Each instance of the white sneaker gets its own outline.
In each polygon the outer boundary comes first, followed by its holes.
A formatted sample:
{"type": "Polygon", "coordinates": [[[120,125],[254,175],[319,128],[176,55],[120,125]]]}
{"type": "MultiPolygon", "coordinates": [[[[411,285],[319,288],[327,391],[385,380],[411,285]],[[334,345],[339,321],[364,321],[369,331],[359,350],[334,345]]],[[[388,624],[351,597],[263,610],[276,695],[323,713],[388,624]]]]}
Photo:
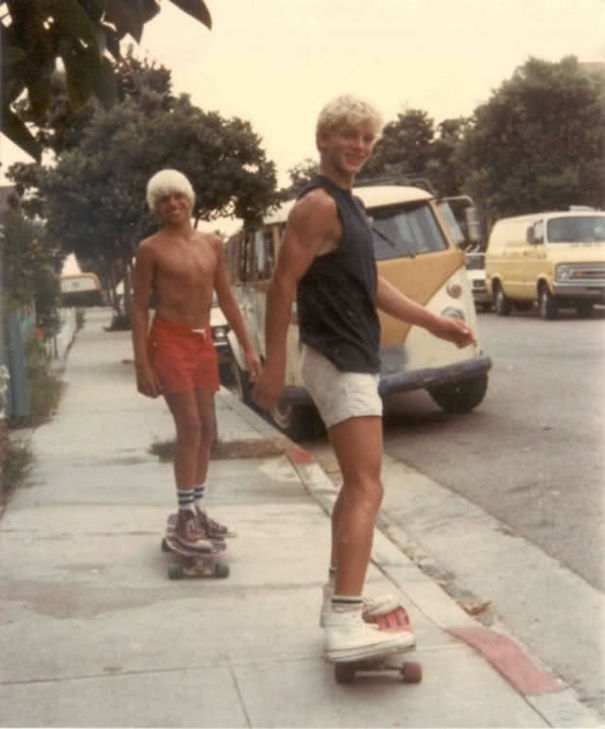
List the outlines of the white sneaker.
{"type": "Polygon", "coordinates": [[[384,655],[411,647],[414,643],[413,635],[406,631],[402,632],[381,631],[374,625],[363,621],[361,610],[348,610],[346,611],[332,611],[326,616],[325,631],[326,644],[325,655],[330,660],[338,662],[352,661],[384,655]]]}
{"type": "MultiPolygon", "coordinates": [[[[402,603],[397,597],[389,593],[384,593],[383,595],[372,597],[362,597],[363,601],[362,616],[364,620],[368,621],[389,613],[397,608],[402,603]]],[[[324,628],[327,615],[332,612],[331,605],[331,601],[334,591],[333,587],[330,583],[326,583],[323,587],[323,598],[320,613],[319,626],[324,628]]]]}

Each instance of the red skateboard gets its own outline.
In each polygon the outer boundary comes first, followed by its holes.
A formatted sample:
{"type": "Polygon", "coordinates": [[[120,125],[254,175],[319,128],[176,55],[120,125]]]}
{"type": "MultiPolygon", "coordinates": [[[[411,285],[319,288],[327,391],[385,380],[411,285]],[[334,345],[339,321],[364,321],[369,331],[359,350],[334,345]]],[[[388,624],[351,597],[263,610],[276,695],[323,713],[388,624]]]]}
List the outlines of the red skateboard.
{"type": "Polygon", "coordinates": [[[209,577],[224,578],[229,575],[229,566],[225,560],[220,558],[226,547],[224,541],[212,541],[212,550],[205,552],[195,550],[182,546],[176,539],[174,535],[177,514],[172,514],[168,517],[166,531],[161,543],[162,551],[171,553],[175,559],[168,565],[168,575],[170,579],[180,579],[186,577],[209,577]]]}
{"type": "MultiPolygon", "coordinates": [[[[422,679],[422,670],[421,663],[406,661],[403,656],[414,649],[414,645],[407,648],[401,648],[371,657],[349,661],[335,661],[334,672],[336,681],[342,684],[351,683],[358,672],[371,672],[369,673],[392,671],[398,672],[404,683],[419,683],[422,679]]],[[[380,630],[397,631],[411,631],[411,626],[409,618],[403,606],[398,606],[396,609],[385,615],[368,621],[376,624],[380,630]]]]}

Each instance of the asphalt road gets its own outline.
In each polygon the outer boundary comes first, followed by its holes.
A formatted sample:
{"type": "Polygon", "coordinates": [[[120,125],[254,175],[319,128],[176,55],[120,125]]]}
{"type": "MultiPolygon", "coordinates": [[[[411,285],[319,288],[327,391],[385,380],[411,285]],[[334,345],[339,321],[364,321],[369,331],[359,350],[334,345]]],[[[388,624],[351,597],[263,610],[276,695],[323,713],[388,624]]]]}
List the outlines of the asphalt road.
{"type": "Polygon", "coordinates": [[[385,452],[417,469],[449,489],[464,496],[601,591],[605,585],[603,561],[604,534],[603,479],[605,472],[604,430],[605,416],[605,310],[599,309],[588,321],[564,315],[556,321],[544,321],[531,313],[501,318],[492,313],[479,315],[478,328],[481,343],[494,362],[486,398],[476,410],[463,416],[446,416],[424,392],[397,396],[388,401],[385,412],[385,452]]]}

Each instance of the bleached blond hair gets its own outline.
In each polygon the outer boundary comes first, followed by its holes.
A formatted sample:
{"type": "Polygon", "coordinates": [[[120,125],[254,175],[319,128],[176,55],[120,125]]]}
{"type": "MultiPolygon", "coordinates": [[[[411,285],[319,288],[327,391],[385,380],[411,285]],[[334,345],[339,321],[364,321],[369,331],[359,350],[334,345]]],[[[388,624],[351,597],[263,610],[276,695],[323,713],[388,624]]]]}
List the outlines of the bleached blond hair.
{"type": "Polygon", "coordinates": [[[193,207],[195,200],[195,195],[191,184],[187,177],[179,171],[172,169],[163,169],[152,176],[147,183],[146,196],[148,206],[153,211],[155,211],[158,200],[164,196],[173,193],[180,193],[186,196],[193,207]]]}
{"type": "Polygon", "coordinates": [[[316,136],[331,133],[345,124],[357,125],[361,123],[369,123],[376,137],[380,135],[383,125],[382,116],[372,104],[360,98],[350,95],[342,95],[327,103],[322,109],[318,117],[316,128],[316,136]]]}

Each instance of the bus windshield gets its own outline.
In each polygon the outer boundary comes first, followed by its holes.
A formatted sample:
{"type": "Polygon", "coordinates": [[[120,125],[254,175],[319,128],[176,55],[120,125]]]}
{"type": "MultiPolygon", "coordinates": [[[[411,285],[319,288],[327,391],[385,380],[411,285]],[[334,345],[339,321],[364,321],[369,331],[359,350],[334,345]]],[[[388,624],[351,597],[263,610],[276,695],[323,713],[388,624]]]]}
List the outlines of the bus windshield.
{"type": "Polygon", "coordinates": [[[553,243],[575,243],[605,242],[605,216],[587,215],[582,216],[568,216],[557,218],[551,218],[547,223],[547,241],[553,243]]]}
{"type": "Polygon", "coordinates": [[[373,233],[375,258],[379,260],[385,260],[403,257],[414,257],[421,254],[447,250],[448,245],[431,209],[425,202],[419,204],[373,209],[368,213],[373,233]]]}

